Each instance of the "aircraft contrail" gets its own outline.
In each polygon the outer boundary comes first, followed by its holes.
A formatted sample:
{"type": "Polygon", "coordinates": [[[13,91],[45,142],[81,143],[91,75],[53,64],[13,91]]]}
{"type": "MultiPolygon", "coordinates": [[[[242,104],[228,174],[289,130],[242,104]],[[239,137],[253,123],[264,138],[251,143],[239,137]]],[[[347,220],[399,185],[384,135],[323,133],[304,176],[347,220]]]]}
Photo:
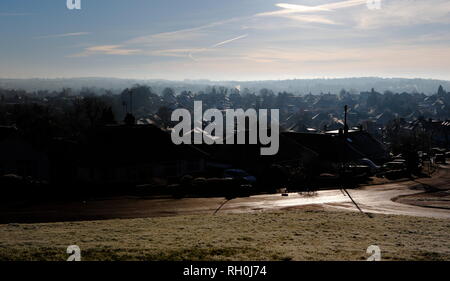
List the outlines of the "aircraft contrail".
{"type": "MultiPolygon", "coordinates": [[[[213,45],[209,48],[200,49],[199,52],[201,51],[205,51],[209,49],[217,48],[219,47],[235,41],[248,37],[248,34],[245,34],[228,40],[223,41],[213,45]]],[[[193,55],[192,51],[191,53],[188,54],[188,56],[189,58],[195,61],[197,61],[193,55]]]]}
{"type": "Polygon", "coordinates": [[[234,41],[248,37],[248,34],[244,34],[246,35],[242,35],[235,38],[224,41],[216,44],[211,47],[214,48],[219,47],[232,42],[234,41]]]}

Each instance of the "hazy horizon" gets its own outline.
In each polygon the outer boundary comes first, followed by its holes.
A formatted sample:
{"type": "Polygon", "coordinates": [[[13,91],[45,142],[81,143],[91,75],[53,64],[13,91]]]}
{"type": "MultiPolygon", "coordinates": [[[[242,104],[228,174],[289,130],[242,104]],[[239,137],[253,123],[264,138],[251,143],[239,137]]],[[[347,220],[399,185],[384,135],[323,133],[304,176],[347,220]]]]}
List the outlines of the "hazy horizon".
{"type": "Polygon", "coordinates": [[[192,91],[197,92],[213,86],[243,89],[247,88],[252,91],[258,91],[265,88],[277,92],[289,92],[300,95],[309,93],[318,94],[328,92],[338,94],[343,88],[352,92],[359,92],[370,91],[373,87],[376,91],[383,92],[388,91],[402,93],[400,92],[421,93],[431,95],[436,93],[439,86],[443,86],[446,89],[450,89],[450,81],[443,80],[423,79],[419,78],[415,79],[393,78],[365,77],[342,78],[332,79],[309,79],[275,80],[242,81],[230,80],[219,81],[207,80],[190,80],[142,79],[127,79],[103,77],[84,77],[82,78],[68,78],[46,79],[37,78],[33,79],[6,79],[0,78],[0,89],[9,89],[24,90],[32,92],[43,90],[59,91],[68,88],[77,91],[87,88],[92,88],[109,89],[116,92],[128,88],[132,87],[137,84],[150,86],[154,90],[160,93],[166,88],[171,88],[175,90],[179,93],[183,91],[192,91]]]}
{"type": "Polygon", "coordinates": [[[102,76],[83,76],[63,77],[65,76],[57,77],[26,77],[22,78],[12,77],[1,77],[0,75],[0,80],[66,80],[99,79],[131,80],[148,81],[163,81],[176,82],[197,81],[220,82],[264,82],[268,81],[273,82],[279,81],[302,80],[333,80],[356,79],[371,79],[394,80],[400,79],[407,80],[428,80],[443,81],[450,82],[450,79],[441,79],[426,77],[393,77],[371,76],[356,76],[352,77],[348,76],[338,77],[316,77],[306,78],[298,77],[282,79],[255,79],[251,80],[231,79],[217,79],[219,80],[204,78],[193,79],[189,78],[179,79],[157,78],[159,77],[151,78],[122,77],[102,76]]]}

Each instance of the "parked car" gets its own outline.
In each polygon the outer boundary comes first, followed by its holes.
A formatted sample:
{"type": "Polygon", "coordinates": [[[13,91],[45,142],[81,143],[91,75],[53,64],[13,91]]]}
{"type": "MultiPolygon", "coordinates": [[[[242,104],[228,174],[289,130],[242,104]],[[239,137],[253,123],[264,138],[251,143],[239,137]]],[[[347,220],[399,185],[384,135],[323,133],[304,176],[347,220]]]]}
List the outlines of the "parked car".
{"type": "Polygon", "coordinates": [[[397,157],[393,159],[392,162],[405,163],[406,163],[406,160],[405,159],[400,157],[397,157]]]}
{"type": "Polygon", "coordinates": [[[436,154],[435,157],[435,162],[441,164],[446,164],[446,158],[445,154],[436,154]]]}
{"type": "Polygon", "coordinates": [[[364,165],[368,167],[369,167],[370,171],[371,174],[375,174],[379,171],[381,167],[375,164],[374,162],[367,158],[363,158],[358,161],[358,164],[364,165]]]}
{"type": "Polygon", "coordinates": [[[406,164],[404,162],[400,162],[394,161],[393,162],[389,162],[384,164],[382,168],[383,168],[384,171],[401,170],[406,170],[406,164]]]}
{"type": "Polygon", "coordinates": [[[226,169],[223,174],[224,178],[231,180],[234,184],[227,188],[227,198],[232,198],[244,196],[249,196],[254,193],[257,181],[256,177],[253,176],[247,173],[246,171],[238,169],[226,169]]]}
{"type": "Polygon", "coordinates": [[[224,171],[224,178],[230,178],[237,181],[241,184],[243,184],[252,185],[252,186],[256,184],[256,177],[253,176],[247,173],[246,171],[238,169],[228,169],[224,171]]]}
{"type": "Polygon", "coordinates": [[[342,177],[347,178],[356,178],[367,177],[370,173],[370,167],[365,165],[349,164],[351,165],[347,165],[340,173],[342,177]]]}

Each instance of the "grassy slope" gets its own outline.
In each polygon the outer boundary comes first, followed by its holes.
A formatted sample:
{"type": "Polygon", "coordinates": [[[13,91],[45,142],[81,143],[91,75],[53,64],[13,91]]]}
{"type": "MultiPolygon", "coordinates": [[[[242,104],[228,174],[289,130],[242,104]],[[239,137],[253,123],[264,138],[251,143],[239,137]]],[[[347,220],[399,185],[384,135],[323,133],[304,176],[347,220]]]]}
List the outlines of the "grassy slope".
{"type": "Polygon", "coordinates": [[[380,245],[383,260],[450,260],[450,220],[444,220],[399,216],[376,215],[371,219],[359,213],[339,212],[329,212],[314,210],[296,210],[281,212],[242,214],[208,215],[139,219],[24,225],[14,224],[0,225],[0,260],[53,260],[62,261],[67,259],[66,247],[73,244],[80,246],[83,260],[283,260],[366,260],[366,248],[373,244],[380,245]]]}

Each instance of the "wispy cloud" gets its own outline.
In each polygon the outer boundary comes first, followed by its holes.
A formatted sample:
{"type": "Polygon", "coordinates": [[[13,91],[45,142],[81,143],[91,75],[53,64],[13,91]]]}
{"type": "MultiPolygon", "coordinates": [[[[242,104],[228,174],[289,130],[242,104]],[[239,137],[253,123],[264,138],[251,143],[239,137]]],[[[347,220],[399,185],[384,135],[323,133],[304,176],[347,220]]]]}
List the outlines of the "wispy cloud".
{"type": "Polygon", "coordinates": [[[163,38],[166,40],[180,40],[180,35],[183,39],[188,36],[191,38],[192,34],[186,34],[185,32],[197,31],[201,29],[196,28],[194,29],[188,29],[181,31],[163,33],[152,35],[153,41],[150,40],[150,37],[141,37],[130,40],[120,45],[104,45],[87,47],[82,53],[72,55],[69,57],[82,57],[99,54],[108,55],[133,55],[138,54],[154,56],[181,57],[186,57],[196,61],[193,55],[196,54],[212,50],[242,39],[248,37],[248,34],[241,35],[212,45],[208,47],[192,48],[170,48],[147,50],[137,49],[133,48],[133,49],[126,47],[132,45],[137,45],[137,43],[147,43],[142,45],[148,46],[151,41],[156,45],[160,44],[162,42],[156,42],[156,38],[163,38]],[[175,39],[171,36],[177,37],[175,39]]]}
{"type": "Polygon", "coordinates": [[[248,37],[248,34],[243,35],[217,43],[209,47],[192,47],[192,43],[209,35],[215,29],[224,25],[257,19],[263,16],[280,16],[293,21],[308,23],[316,23],[334,25],[339,24],[323,15],[318,15],[314,13],[320,12],[329,11],[365,4],[367,0],[351,0],[332,3],[316,6],[309,6],[281,3],[275,5],[283,10],[281,10],[264,13],[255,14],[248,16],[231,18],[202,25],[195,27],[183,29],[167,32],[163,32],[149,35],[136,37],[114,46],[133,48],[118,52],[112,52],[108,49],[101,52],[97,51],[94,52],[87,49],[82,54],[85,56],[104,53],[122,55],[123,53],[130,54],[137,54],[142,48],[146,49],[142,53],[150,55],[163,56],[187,57],[195,60],[193,54],[197,54],[201,52],[223,46],[238,40],[248,37]],[[173,48],[174,44],[177,44],[178,48],[173,48]],[[139,49],[134,49],[137,45],[139,49]],[[307,15],[302,14],[307,13],[307,15]]]}
{"type": "Polygon", "coordinates": [[[207,48],[187,48],[185,49],[182,48],[178,49],[171,49],[153,50],[146,52],[144,52],[144,54],[154,56],[158,56],[177,57],[188,57],[193,58],[191,54],[197,53],[204,52],[208,50],[207,48]]]}
{"type": "Polygon", "coordinates": [[[329,11],[328,9],[322,8],[318,6],[313,7],[311,6],[298,5],[292,4],[280,3],[275,5],[278,7],[283,9],[279,10],[267,12],[257,14],[256,16],[281,16],[289,14],[302,13],[310,13],[322,11],[329,11]]]}
{"type": "Polygon", "coordinates": [[[283,3],[279,3],[275,5],[278,7],[283,9],[275,11],[270,12],[260,13],[256,16],[282,16],[292,14],[303,14],[307,13],[328,12],[333,11],[339,9],[362,5],[367,3],[367,0],[352,0],[348,1],[344,1],[315,6],[310,6],[291,4],[283,3]]]}
{"type": "Polygon", "coordinates": [[[333,72],[350,74],[373,70],[382,73],[385,69],[399,72],[419,66],[428,69],[445,69],[449,56],[444,51],[447,44],[439,33],[429,38],[430,31],[427,27],[414,29],[416,24],[449,22],[450,2],[442,0],[432,0],[429,4],[411,0],[398,0],[382,1],[382,10],[369,10],[366,6],[367,0],[341,1],[313,6],[283,3],[279,3],[265,13],[252,13],[248,16],[231,18],[194,27],[136,37],[113,45],[90,46],[72,57],[84,57],[94,55],[140,55],[152,57],[171,57],[162,64],[155,62],[151,69],[164,69],[168,75],[186,75],[185,69],[202,73],[230,73],[234,75],[250,75],[279,75],[279,73],[290,73],[294,75],[306,75],[308,71],[316,75],[325,74],[333,76],[333,72]],[[237,45],[227,46],[239,40],[244,40],[237,45]],[[431,56],[435,52],[440,56],[431,56]],[[403,28],[390,28],[399,26],[403,28]]]}
{"type": "Polygon", "coordinates": [[[309,6],[293,4],[281,3],[276,4],[277,7],[282,9],[256,14],[255,17],[274,17],[283,18],[297,22],[310,23],[319,23],[332,25],[341,24],[346,24],[349,28],[360,29],[378,29],[397,26],[412,26],[422,24],[439,23],[450,24],[450,2],[446,0],[418,1],[414,0],[397,0],[383,1],[381,9],[375,11],[366,8],[367,0],[349,0],[314,6],[309,6]],[[342,12],[341,10],[360,7],[357,11],[348,11],[342,12]]]}
{"type": "Polygon", "coordinates": [[[338,24],[335,20],[329,19],[330,15],[330,12],[340,9],[350,8],[367,4],[367,0],[351,0],[345,1],[337,2],[314,6],[309,6],[293,4],[281,3],[276,4],[277,7],[282,8],[279,10],[268,12],[260,13],[256,15],[256,17],[281,17],[298,22],[313,23],[327,24],[332,25],[338,24]]]}
{"type": "Polygon", "coordinates": [[[94,46],[86,48],[83,52],[69,56],[72,57],[84,57],[96,54],[105,55],[119,55],[123,56],[128,55],[133,55],[138,53],[142,51],[138,49],[129,49],[125,48],[124,49],[122,45],[102,45],[98,46],[94,46]]]}
{"type": "Polygon", "coordinates": [[[319,23],[324,24],[335,25],[339,24],[339,23],[324,16],[314,15],[300,15],[291,14],[283,16],[286,18],[297,22],[312,23],[319,23]]]}
{"type": "Polygon", "coordinates": [[[363,11],[355,16],[357,23],[357,27],[365,29],[377,29],[392,26],[412,26],[421,24],[440,23],[450,24],[450,2],[447,0],[421,1],[407,0],[398,0],[384,3],[381,9],[375,13],[371,11],[363,11]]]}
{"type": "Polygon", "coordinates": [[[83,36],[91,34],[90,32],[73,32],[73,33],[55,34],[41,36],[35,37],[35,39],[39,39],[54,38],[70,37],[83,36]]]}

